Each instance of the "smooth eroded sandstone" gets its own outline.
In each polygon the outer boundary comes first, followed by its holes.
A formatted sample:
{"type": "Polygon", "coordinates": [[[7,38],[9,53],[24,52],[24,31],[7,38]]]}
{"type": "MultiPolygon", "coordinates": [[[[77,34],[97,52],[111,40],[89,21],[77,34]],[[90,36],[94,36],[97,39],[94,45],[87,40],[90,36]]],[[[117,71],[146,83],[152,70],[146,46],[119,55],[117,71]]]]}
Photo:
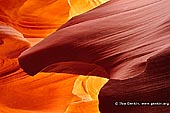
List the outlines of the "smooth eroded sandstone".
{"type": "MultiPolygon", "coordinates": [[[[63,113],[82,112],[87,113],[99,113],[98,106],[98,101],[97,96],[101,87],[105,84],[107,80],[102,78],[90,77],[85,77],[81,76],[62,73],[39,73],[35,76],[34,77],[30,76],[23,71],[20,67],[18,62],[16,58],[3,58],[4,59],[0,59],[0,94],[1,92],[0,101],[0,110],[1,112],[10,113],[41,113],[47,112],[52,113],[54,112],[63,113]],[[86,96],[81,96],[82,94],[89,95],[87,98],[86,96]],[[90,99],[90,101],[88,97],[92,97],[92,99],[90,99]],[[95,80],[99,82],[96,84],[95,80]],[[84,85],[79,83],[85,83],[84,85]],[[79,90],[82,89],[85,88],[85,90],[79,90]],[[84,91],[87,90],[88,92],[84,91]]],[[[10,43],[10,40],[5,43],[10,43]]],[[[33,43],[35,43],[35,40],[33,40],[33,43]]],[[[19,41],[18,43],[22,43],[22,40],[21,42],[19,41]]],[[[11,45],[14,46],[14,44],[11,45]]]]}
{"type": "Polygon", "coordinates": [[[136,77],[124,80],[116,80],[110,79],[103,87],[100,91],[99,96],[99,106],[101,113],[153,113],[166,113],[170,110],[169,106],[170,96],[169,98],[170,92],[170,78],[169,80],[170,72],[170,47],[164,50],[156,55],[148,59],[147,64],[145,71],[136,77]],[[149,105],[145,104],[145,105],[141,103],[149,103],[149,105]]]}
{"type": "Polygon", "coordinates": [[[0,27],[0,57],[11,58],[17,58],[20,54],[22,52],[26,49],[30,47],[30,43],[26,40],[20,32],[13,28],[7,25],[5,25],[1,24],[0,27]]]}
{"type": "Polygon", "coordinates": [[[73,18],[65,24],[58,30],[54,33],[36,45],[31,48],[27,51],[23,52],[19,58],[20,65],[28,74],[33,75],[41,71],[51,65],[57,65],[51,67],[54,72],[64,72],[68,73],[81,74],[88,73],[91,65],[96,65],[96,68],[94,68],[90,74],[92,75],[105,77],[113,79],[126,79],[137,75],[144,71],[146,64],[146,60],[150,57],[156,54],[163,49],[169,46],[170,37],[169,26],[169,6],[170,2],[167,0],[163,0],[159,1],[155,0],[147,1],[140,0],[131,2],[129,1],[118,1],[112,0],[84,14],[77,16],[73,18]],[[93,70],[97,70],[98,73],[98,67],[100,67],[100,71],[108,73],[100,75],[93,70]],[[78,67],[78,64],[85,71],[79,71],[79,68],[68,68],[69,66],[78,67]],[[36,68],[31,68],[34,66],[36,68]]]}
{"type": "Polygon", "coordinates": [[[73,0],[50,0],[46,1],[38,0],[22,0],[18,1],[10,0],[3,1],[5,0],[0,0],[0,21],[4,22],[15,28],[21,32],[25,37],[32,38],[44,38],[53,32],[63,24],[69,19],[74,16],[85,12],[107,1],[105,0],[84,0],[80,2],[73,0]]]}
{"type": "Polygon", "coordinates": [[[35,45],[21,54],[19,58],[19,62],[24,71],[19,66],[17,59],[16,59],[21,52],[30,46],[28,42],[21,37],[21,33],[28,37],[41,37],[45,36],[56,29],[71,16],[81,13],[87,9],[77,10],[90,3],[93,8],[95,3],[85,1],[83,6],[80,1],[55,1],[48,1],[48,2],[36,0],[24,0],[19,2],[10,1],[7,7],[6,5],[8,1],[1,1],[2,7],[0,8],[1,20],[21,31],[20,33],[10,27],[0,27],[2,32],[0,36],[6,37],[0,39],[0,57],[3,57],[0,61],[0,83],[0,111],[10,113],[40,113],[44,112],[71,113],[75,112],[90,113],[99,113],[97,112],[106,113],[169,113],[169,106],[115,106],[113,102],[169,102],[170,88],[169,80],[170,36],[169,28],[170,22],[169,7],[170,1],[166,0],[112,0],[84,14],[74,17],[65,24],[61,26],[58,30],[36,45],[38,40],[29,40],[34,42],[30,45],[35,45]],[[62,8],[62,12],[57,17],[54,13],[53,5],[62,8]],[[72,75],[77,74],[100,76],[110,78],[110,80],[95,77],[72,75]],[[99,107],[97,96],[100,89],[99,100],[99,107]],[[57,20],[58,22],[51,20],[48,18],[57,20]],[[24,14],[17,16],[14,14],[24,14]],[[71,12],[68,10],[70,6],[71,12]],[[57,18],[53,18],[54,14],[57,18]],[[56,19],[61,18],[61,21],[56,19]],[[29,74],[36,76],[29,76],[29,74]],[[66,7],[60,7],[61,5],[66,7]],[[42,13],[42,11],[47,11],[42,13]]]}
{"type": "Polygon", "coordinates": [[[30,43],[26,40],[20,32],[13,28],[5,24],[1,23],[0,26],[0,76],[3,76],[8,74],[19,69],[18,60],[17,58],[21,53],[22,52],[30,47],[30,43]]]}
{"type": "Polygon", "coordinates": [[[38,73],[35,77],[30,76],[23,71],[20,67],[17,59],[18,55],[26,49],[30,47],[30,42],[32,46],[41,40],[36,38],[27,40],[23,38],[22,34],[13,28],[6,25],[7,24],[2,24],[0,28],[0,51],[0,92],[1,96],[0,97],[0,112],[7,113],[47,113],[70,113],[74,112],[95,113],[99,113],[98,105],[98,101],[97,97],[100,89],[107,81],[107,79],[92,77],[85,77],[81,76],[62,73],[38,73]],[[81,96],[82,94],[89,95],[88,96],[81,96]],[[79,90],[84,88],[86,90],[79,90]],[[79,83],[85,83],[84,85],[79,83]],[[90,101],[88,97],[91,97],[90,101]],[[96,81],[98,81],[96,85],[96,81]]]}

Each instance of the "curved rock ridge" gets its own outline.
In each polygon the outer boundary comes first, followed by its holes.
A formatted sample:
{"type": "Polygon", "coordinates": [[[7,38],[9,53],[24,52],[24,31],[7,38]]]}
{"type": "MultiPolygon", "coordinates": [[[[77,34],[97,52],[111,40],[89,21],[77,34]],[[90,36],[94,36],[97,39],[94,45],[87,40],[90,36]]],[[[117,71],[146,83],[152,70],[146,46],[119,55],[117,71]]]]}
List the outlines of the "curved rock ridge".
{"type": "Polygon", "coordinates": [[[38,0],[23,0],[17,1],[9,0],[3,1],[5,0],[0,0],[0,21],[4,22],[15,28],[21,32],[26,37],[31,38],[35,37],[39,38],[43,38],[52,33],[53,32],[70,18],[75,15],[80,14],[89,10],[107,1],[105,0],[84,0],[80,2],[78,2],[74,0],[50,0],[46,1],[38,0]],[[84,8],[82,8],[78,7],[80,6],[84,8]]]}
{"type": "Polygon", "coordinates": [[[17,57],[25,50],[30,47],[30,43],[26,40],[20,32],[13,28],[9,26],[4,24],[5,23],[1,23],[0,26],[0,76],[5,75],[6,75],[17,70],[18,69],[19,69],[18,61],[17,57]]]}
{"type": "MultiPolygon", "coordinates": [[[[170,110],[169,106],[164,105],[146,106],[127,106],[115,105],[115,102],[129,102],[170,103],[170,86],[169,82],[170,66],[170,34],[169,30],[170,26],[170,8],[169,10],[170,1],[166,0],[110,0],[110,1],[84,14],[74,17],[55,32],[44,40],[29,49],[30,43],[24,39],[21,33],[3,23],[0,28],[2,39],[0,36],[0,95],[0,111],[8,113],[71,113],[75,112],[86,113],[159,113],[168,113],[170,110]],[[17,58],[20,53],[26,49],[28,49],[20,55],[18,64],[17,58]],[[93,76],[79,76],[74,74],[93,75],[93,76]],[[95,77],[94,76],[102,76],[110,79],[95,77]],[[19,63],[24,70],[20,68],[19,63]],[[29,76],[28,74],[33,75],[37,76],[29,76]],[[97,94],[99,99],[98,104],[97,94]]],[[[36,0],[23,0],[28,14],[35,8],[47,3],[47,2],[36,0]]],[[[22,5],[22,0],[16,4],[12,0],[8,2],[15,5],[9,7],[5,5],[0,8],[0,13],[13,15],[18,6],[22,5]]],[[[25,33],[25,36],[41,37],[47,34],[47,30],[39,35],[37,31],[25,29],[28,34],[25,33]]],[[[18,20],[13,20],[8,23],[16,28],[18,26],[10,23],[14,23],[18,20]]],[[[49,1],[48,8],[53,8],[51,5],[52,1],[49,1]]],[[[2,20],[6,20],[8,16],[2,16],[2,20]]],[[[31,17],[34,26],[35,20],[31,17]]],[[[1,1],[2,5],[8,3],[1,1]]],[[[69,5],[74,5],[70,0],[69,5]]],[[[30,14],[38,14],[36,11],[30,14]]],[[[74,13],[69,12],[70,16],[74,13]]],[[[72,9],[79,11],[75,8],[72,9]]],[[[13,18],[14,15],[9,18],[13,18]]]]}
{"type": "Polygon", "coordinates": [[[74,96],[73,100],[70,104],[65,113],[70,113],[74,112],[79,113],[98,113],[100,112],[98,106],[98,95],[101,88],[108,80],[108,79],[103,78],[99,77],[89,76],[85,76],[79,75],[74,84],[74,88],[73,88],[72,92],[74,96]]]}
{"type": "Polygon", "coordinates": [[[170,92],[170,78],[169,80],[170,72],[170,47],[152,57],[148,59],[147,64],[145,71],[136,77],[130,79],[122,80],[115,80],[111,79],[104,85],[100,91],[99,96],[99,104],[100,112],[103,113],[140,113],[138,112],[145,113],[165,113],[169,112],[170,108],[169,109],[170,96],[169,98],[170,92]],[[149,105],[145,104],[145,105],[141,103],[149,103],[149,105]]]}
{"type": "Polygon", "coordinates": [[[20,32],[9,26],[4,23],[1,23],[0,28],[0,87],[0,112],[5,113],[57,113],[70,113],[74,112],[93,113],[99,113],[98,104],[98,99],[97,97],[100,89],[107,81],[107,79],[96,77],[89,77],[91,76],[86,77],[75,75],[60,73],[38,73],[36,76],[32,77],[25,73],[20,67],[17,59],[20,53],[26,49],[30,47],[30,42],[32,46],[32,44],[37,43],[40,39],[34,39],[36,40],[28,39],[33,42],[27,41],[20,32]]]}
{"type": "Polygon", "coordinates": [[[122,0],[112,0],[84,14],[77,16],[73,18],[65,24],[54,33],[36,45],[31,48],[27,51],[23,52],[19,58],[20,65],[29,75],[34,75],[50,65],[52,65],[51,67],[54,72],[62,72],[78,74],[90,73],[92,75],[96,76],[100,76],[113,79],[126,79],[137,75],[144,71],[146,64],[147,59],[169,46],[170,36],[169,28],[170,22],[169,18],[170,16],[170,11],[169,7],[170,1],[166,0],[153,0],[149,1],[145,0],[130,0],[126,1],[122,0]],[[90,66],[97,66],[90,72],[90,66]],[[78,65],[80,66],[82,71],[79,71],[78,65]],[[98,73],[100,69],[101,73],[99,75],[98,73]],[[31,68],[34,66],[36,68],[31,68]],[[73,68],[68,68],[71,66],[73,68]]]}
{"type": "MultiPolygon", "coordinates": [[[[29,42],[25,39],[21,39],[24,37],[21,34],[12,28],[4,24],[0,28],[1,41],[6,43],[1,43],[0,48],[1,49],[0,54],[0,94],[1,94],[0,99],[0,112],[5,113],[57,113],[70,113],[74,112],[95,113],[99,113],[97,96],[101,87],[107,82],[107,79],[96,77],[84,77],[76,75],[67,74],[61,73],[38,73],[35,77],[30,76],[23,71],[20,67],[17,58],[19,54],[27,48],[29,48],[31,42],[29,42]],[[5,54],[2,54],[3,50],[5,50],[5,54]],[[14,56],[11,54],[17,52],[14,56]]],[[[32,42],[35,43],[35,40],[32,42]]]]}
{"type": "Polygon", "coordinates": [[[30,43],[26,40],[20,32],[13,28],[7,25],[1,24],[0,27],[0,57],[11,58],[17,58],[20,54],[22,52],[26,49],[30,47],[30,43]]]}
{"type": "Polygon", "coordinates": [[[69,18],[79,15],[92,9],[102,4],[103,3],[107,2],[108,1],[110,0],[80,0],[82,1],[78,0],[80,1],[76,0],[68,0],[69,6],[70,4],[69,18]]]}

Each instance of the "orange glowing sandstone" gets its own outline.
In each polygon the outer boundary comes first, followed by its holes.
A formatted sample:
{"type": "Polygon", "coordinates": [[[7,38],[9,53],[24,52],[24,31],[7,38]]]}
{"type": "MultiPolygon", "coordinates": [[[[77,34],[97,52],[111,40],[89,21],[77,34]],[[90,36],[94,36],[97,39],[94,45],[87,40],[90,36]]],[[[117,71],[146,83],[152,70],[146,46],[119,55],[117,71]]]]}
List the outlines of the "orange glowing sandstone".
{"type": "MultiPolygon", "coordinates": [[[[60,73],[50,73],[40,72],[33,77],[27,75],[20,67],[17,60],[18,55],[30,46],[30,40],[32,46],[42,39],[30,39],[28,41],[23,38],[22,33],[26,37],[44,37],[54,31],[71,17],[84,12],[100,4],[99,0],[50,0],[46,1],[40,0],[22,0],[18,1],[10,0],[0,0],[0,21],[1,21],[7,24],[0,24],[0,98],[0,112],[5,113],[99,113],[98,104],[98,97],[99,99],[99,107],[101,113],[135,113],[140,112],[151,113],[168,113],[169,107],[165,106],[157,107],[138,107],[134,106],[128,107],[119,107],[114,105],[114,101],[149,101],[167,101],[169,104],[170,87],[169,80],[170,73],[169,68],[170,60],[170,49],[169,45],[170,39],[169,26],[170,24],[169,17],[169,0],[113,0],[92,11],[76,17],[65,24],[57,31],[56,36],[50,43],[56,42],[55,41],[58,37],[63,35],[64,38],[70,38],[70,34],[77,40],[72,41],[70,45],[74,45],[73,50],[77,49],[80,50],[84,47],[97,47],[97,49],[93,48],[91,52],[102,50],[100,55],[102,55],[98,61],[102,60],[107,69],[113,66],[114,69],[110,71],[111,79],[108,81],[107,79],[101,78],[60,73]],[[78,40],[77,39],[84,37],[86,41],[78,40]],[[95,40],[87,40],[95,38],[95,40]],[[103,59],[108,58],[110,59],[103,60],[103,59]]],[[[34,61],[30,63],[30,58],[33,58],[32,54],[28,54],[28,62],[23,64],[25,65],[32,64],[31,69],[37,65],[36,60],[43,57],[38,56],[34,63],[34,61]]],[[[46,48],[47,43],[40,44],[42,48],[38,50],[46,48]]],[[[82,60],[88,54],[85,54],[81,56],[82,60]]],[[[92,62],[97,59],[94,54],[92,62]]],[[[96,67],[91,71],[96,73],[96,67]]],[[[55,58],[62,55],[60,52],[55,58]]],[[[48,54],[45,60],[51,55],[48,54]]],[[[65,40],[58,42],[61,44],[65,40]]],[[[69,54],[68,59],[73,54],[69,54]]],[[[77,53],[83,53],[83,50],[77,53]]],[[[52,46],[47,46],[51,49],[52,46]]],[[[67,47],[65,44],[63,47],[67,47]]],[[[31,50],[31,47],[27,52],[31,50]]]]}
{"type": "Polygon", "coordinates": [[[78,14],[80,14],[89,10],[109,0],[80,0],[82,1],[74,0],[25,0],[21,0],[17,1],[11,0],[0,0],[0,21],[4,22],[15,28],[24,34],[25,37],[31,38],[36,37],[40,38],[45,37],[53,32],[70,18],[78,14]]]}
{"type": "MultiPolygon", "coordinates": [[[[26,49],[30,47],[30,42],[23,37],[22,33],[11,27],[1,22],[0,29],[0,87],[0,112],[11,113],[42,113],[46,112],[51,113],[71,113],[75,112],[84,113],[99,113],[98,106],[98,101],[97,97],[100,89],[103,85],[103,84],[107,82],[107,79],[96,77],[87,77],[75,75],[59,73],[38,73],[36,76],[32,77],[26,74],[19,66],[17,59],[18,55],[26,49]]],[[[40,39],[28,39],[31,41],[31,45],[34,45],[40,39]]]]}
{"type": "Polygon", "coordinates": [[[98,101],[97,96],[101,87],[107,82],[107,79],[96,77],[85,77],[76,75],[51,73],[39,73],[35,76],[31,77],[24,72],[19,66],[17,59],[18,56],[21,52],[30,47],[30,45],[34,45],[41,40],[41,38],[46,36],[53,32],[70,18],[73,16],[80,14],[97,6],[105,1],[93,0],[78,2],[74,0],[50,0],[46,1],[38,0],[22,0],[18,1],[8,0],[0,0],[0,53],[0,95],[0,112],[11,113],[42,113],[46,112],[51,113],[71,113],[75,112],[92,113],[98,113],[98,101]],[[93,81],[100,81],[97,84],[93,81]],[[24,39],[24,36],[28,38],[28,40],[24,39]],[[33,37],[39,37],[34,39],[33,37]],[[83,9],[80,7],[84,7],[83,9]]]}

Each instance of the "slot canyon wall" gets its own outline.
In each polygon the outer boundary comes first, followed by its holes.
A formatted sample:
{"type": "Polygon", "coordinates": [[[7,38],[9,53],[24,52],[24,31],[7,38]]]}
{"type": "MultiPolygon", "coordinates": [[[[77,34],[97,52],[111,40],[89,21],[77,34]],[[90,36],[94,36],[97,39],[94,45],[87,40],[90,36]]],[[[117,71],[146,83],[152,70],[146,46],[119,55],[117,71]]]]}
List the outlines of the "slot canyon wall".
{"type": "Polygon", "coordinates": [[[169,77],[170,71],[170,1],[168,0],[87,0],[50,0],[46,1],[36,0],[22,0],[18,1],[8,0],[4,1],[0,0],[0,91],[0,112],[5,113],[101,113],[169,113],[170,109],[168,105],[170,102],[170,81],[169,77]],[[135,102],[139,105],[121,105],[120,102],[135,102]],[[156,105],[141,105],[142,102],[155,103],[159,103],[156,105]]]}

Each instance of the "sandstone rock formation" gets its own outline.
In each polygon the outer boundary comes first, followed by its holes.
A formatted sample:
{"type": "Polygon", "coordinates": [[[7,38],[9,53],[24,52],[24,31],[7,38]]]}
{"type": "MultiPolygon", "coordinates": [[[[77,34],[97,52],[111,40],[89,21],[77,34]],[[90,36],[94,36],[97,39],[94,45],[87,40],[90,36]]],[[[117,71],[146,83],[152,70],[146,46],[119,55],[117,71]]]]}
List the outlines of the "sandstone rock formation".
{"type": "Polygon", "coordinates": [[[92,77],[87,77],[85,78],[81,76],[61,73],[60,74],[54,73],[40,73],[33,77],[28,76],[20,67],[17,58],[20,53],[31,46],[30,45],[34,45],[38,42],[43,38],[57,29],[61,25],[74,15],[77,15],[89,10],[106,1],[107,0],[99,1],[83,1],[83,4],[80,5],[85,7],[88,3],[88,8],[82,10],[80,9],[78,10],[80,3],[72,0],[66,1],[60,0],[56,1],[50,0],[52,1],[29,0],[15,1],[9,0],[5,1],[1,0],[0,3],[0,43],[0,94],[1,92],[0,101],[0,112],[11,113],[42,113],[46,112],[51,113],[69,113],[76,112],[95,113],[99,113],[97,96],[100,89],[107,80],[107,79],[92,77]],[[78,96],[83,93],[88,96],[78,96]],[[99,81],[96,86],[94,80],[99,81]],[[24,39],[23,34],[28,40],[24,39]],[[34,37],[42,37],[40,38],[32,38],[34,37]],[[88,82],[83,85],[81,83],[88,82]],[[74,93],[71,92],[74,90],[74,93]],[[31,41],[31,43],[28,42],[31,41]]]}
{"type": "Polygon", "coordinates": [[[80,14],[93,8],[107,1],[108,0],[81,0],[81,2],[77,2],[76,0],[50,0],[46,1],[42,0],[22,0],[18,1],[8,0],[0,0],[0,21],[4,22],[15,28],[24,34],[25,37],[32,38],[34,37],[43,38],[47,36],[53,32],[70,18],[75,15],[80,14]]]}
{"type": "MultiPolygon", "coordinates": [[[[74,112],[95,113],[99,113],[98,104],[98,99],[97,97],[100,89],[107,81],[107,79],[94,77],[87,77],[75,75],[60,73],[40,73],[33,77],[30,76],[23,71],[20,67],[17,59],[18,55],[26,49],[30,47],[30,42],[23,38],[22,34],[13,28],[3,24],[0,27],[0,37],[1,42],[0,49],[0,86],[0,112],[4,113],[42,113],[46,112],[51,113],[70,113],[74,112]]],[[[35,43],[35,40],[32,42],[35,43]]]]}
{"type": "Polygon", "coordinates": [[[52,65],[51,68],[56,68],[52,71],[59,72],[74,73],[81,74],[90,73],[90,75],[102,76],[113,79],[123,79],[138,75],[143,71],[146,65],[146,61],[149,57],[153,56],[162,50],[168,47],[170,39],[168,29],[169,31],[169,10],[169,1],[164,0],[158,1],[153,0],[148,2],[146,1],[144,2],[140,0],[131,2],[126,1],[116,1],[112,0],[95,9],[79,16],[74,17],[60,28],[54,33],[39,43],[28,50],[22,53],[19,59],[21,67],[28,73],[31,75],[34,75],[43,69],[48,68],[47,70],[49,70],[48,66],[52,65]],[[129,5],[126,9],[121,7],[126,7],[126,3],[129,5]],[[92,66],[95,69],[91,69],[92,66]],[[97,72],[100,71],[99,75],[97,72]],[[79,67],[75,67],[79,65],[79,67]],[[31,67],[35,66],[35,68],[31,67]]]}
{"type": "Polygon", "coordinates": [[[17,58],[21,53],[22,52],[26,49],[30,47],[30,43],[24,38],[22,34],[13,28],[1,23],[0,26],[0,76],[6,75],[10,72],[17,70],[19,67],[19,65],[17,65],[17,58]]]}
{"type": "Polygon", "coordinates": [[[169,80],[170,72],[170,47],[169,47],[156,55],[148,59],[146,68],[145,68],[144,72],[143,72],[137,76],[129,79],[123,80],[116,80],[110,79],[103,87],[100,91],[99,98],[99,108],[101,112],[102,113],[154,113],[165,113],[169,112],[170,108],[169,109],[170,96],[169,98],[170,92],[170,83],[169,85],[170,79],[169,80]],[[145,104],[143,103],[149,103],[149,105],[145,104]]]}
{"type": "Polygon", "coordinates": [[[111,0],[110,1],[90,11],[79,16],[74,17],[65,24],[60,27],[57,31],[27,51],[23,52],[19,58],[20,65],[25,71],[31,75],[34,75],[41,71],[58,72],[78,74],[82,74],[87,73],[87,75],[101,76],[111,79],[105,85],[100,92],[99,99],[99,108],[102,113],[140,113],[138,112],[147,113],[166,113],[170,109],[166,106],[125,106],[115,106],[114,102],[118,101],[147,102],[169,102],[170,86],[168,77],[169,73],[170,32],[169,31],[170,20],[169,8],[170,2],[167,0],[153,0],[149,1],[143,0],[130,0],[126,1],[120,0],[117,1],[111,0]],[[91,71],[91,65],[96,66],[91,71]],[[34,65],[36,65],[34,69],[30,68],[34,65]],[[166,54],[162,51],[166,50],[166,54]],[[29,63],[30,61],[35,63],[29,63]],[[96,73],[100,71],[100,73],[96,73]]]}
{"type": "Polygon", "coordinates": [[[170,19],[170,0],[112,0],[95,8],[93,8],[107,0],[84,0],[80,1],[72,0],[45,1],[35,0],[24,0],[16,2],[11,0],[3,1],[1,0],[0,15],[2,23],[0,27],[0,88],[0,111],[8,113],[42,113],[46,112],[53,113],[100,113],[168,113],[170,109],[169,106],[163,105],[158,106],[144,105],[142,107],[141,102],[169,103],[170,85],[169,81],[170,45],[170,19]],[[122,106],[124,105],[116,105],[115,102],[135,102],[140,103],[140,105],[122,106]],[[42,38],[53,32],[55,33],[42,40],[42,38]],[[92,8],[94,9],[83,14],[80,14],[92,8]],[[29,39],[28,41],[23,38],[22,34],[29,39]],[[38,38],[30,39],[32,37],[42,37],[38,38]],[[92,76],[84,76],[82,75],[94,75],[92,76]],[[99,109],[98,106],[98,97],[99,99],[99,109]],[[10,4],[7,6],[8,1],[10,4]],[[31,41],[31,47],[29,42],[31,41]],[[69,18],[70,20],[66,22],[69,18]],[[18,60],[18,55],[20,55],[18,60]]]}

